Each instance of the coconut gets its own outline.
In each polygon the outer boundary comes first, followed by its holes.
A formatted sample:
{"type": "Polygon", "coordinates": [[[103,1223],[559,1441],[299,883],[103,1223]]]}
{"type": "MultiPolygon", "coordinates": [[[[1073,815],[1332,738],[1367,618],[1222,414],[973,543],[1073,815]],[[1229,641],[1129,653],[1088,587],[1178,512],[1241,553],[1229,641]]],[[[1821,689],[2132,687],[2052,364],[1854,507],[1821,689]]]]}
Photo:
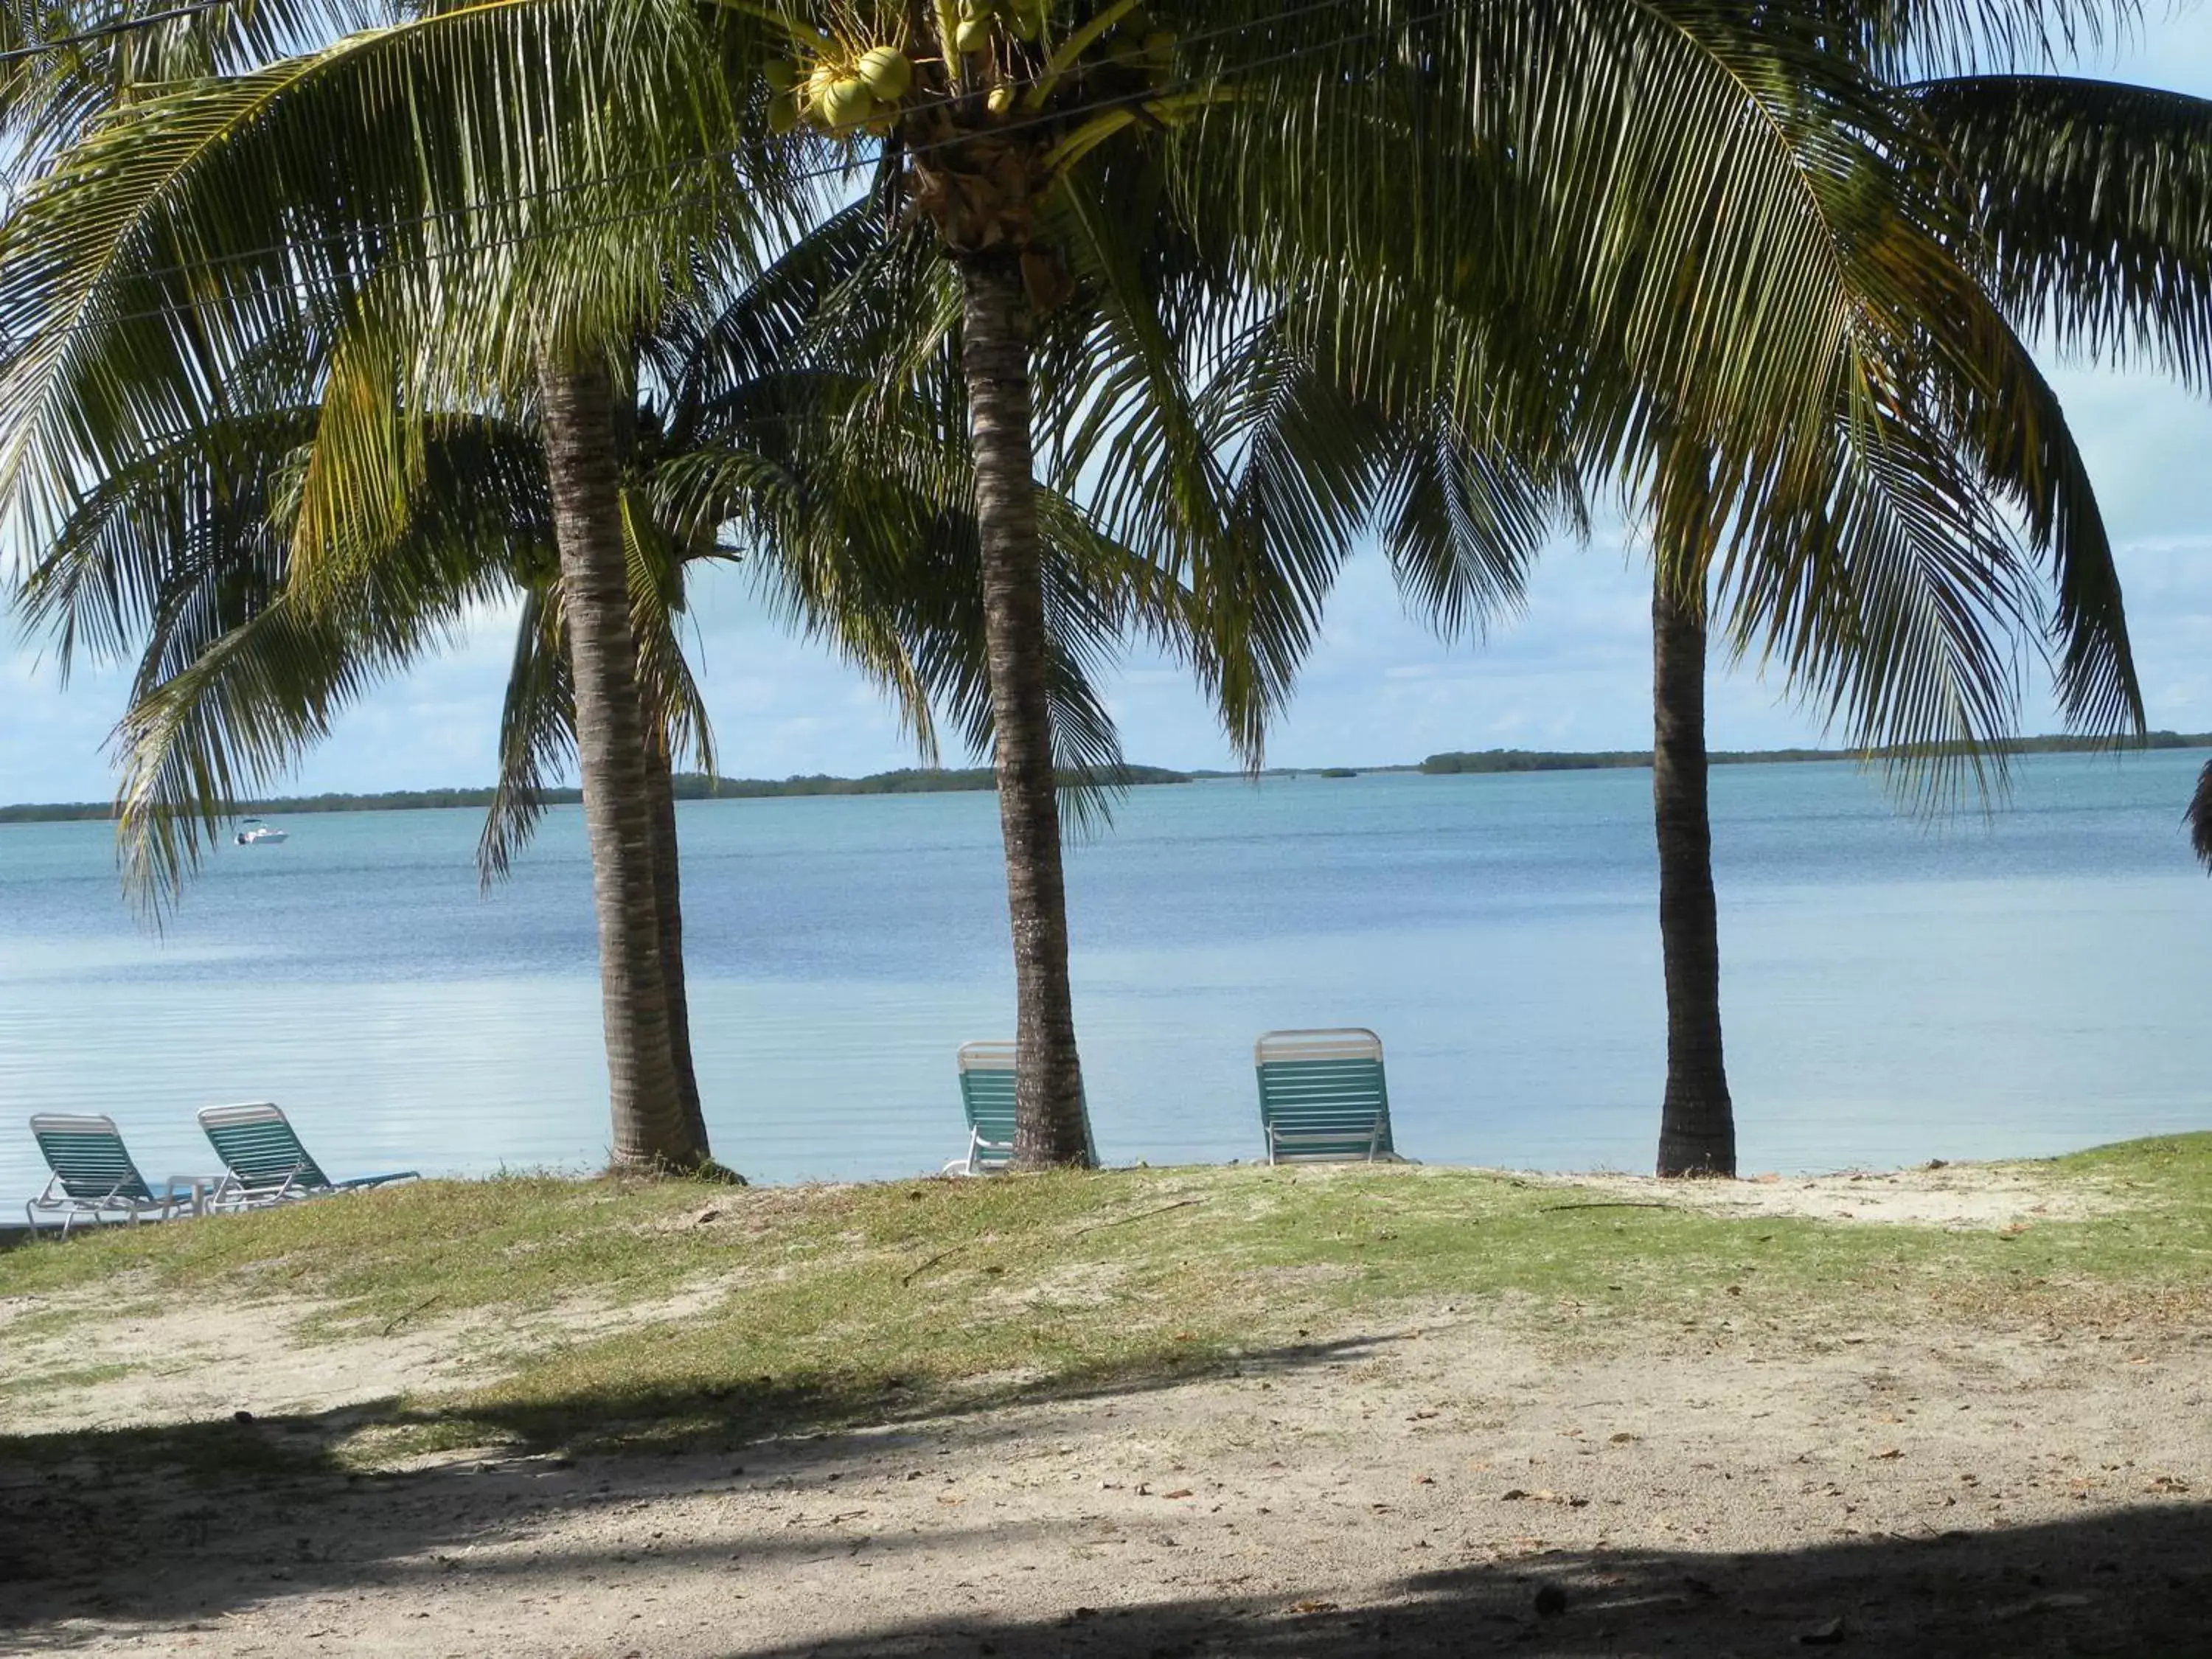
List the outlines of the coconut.
{"type": "Polygon", "coordinates": [[[959,24],[956,33],[955,46],[957,52],[963,54],[980,53],[989,50],[994,40],[990,19],[980,17],[963,21],[959,24]]]}
{"type": "Polygon", "coordinates": [[[771,97],[768,108],[768,122],[771,131],[779,134],[792,132],[799,123],[803,112],[795,92],[781,92],[771,97]]]}
{"type": "Polygon", "coordinates": [[[912,82],[912,64],[904,53],[893,47],[880,45],[865,52],[859,60],[856,70],[878,101],[894,104],[905,96],[912,82]]]}
{"type": "Polygon", "coordinates": [[[800,66],[787,59],[772,59],[763,66],[763,74],[767,85],[773,92],[780,94],[789,91],[799,82],[800,66]]]}
{"type": "Polygon", "coordinates": [[[987,106],[994,115],[1004,115],[1012,109],[1015,100],[1014,89],[1010,86],[1001,85],[993,88],[988,95],[987,106]]]}
{"type": "Polygon", "coordinates": [[[804,106],[826,115],[826,100],[831,88],[845,76],[839,67],[826,61],[817,61],[805,82],[802,101],[804,106]]]}
{"type": "Polygon", "coordinates": [[[875,112],[875,100],[865,80],[855,76],[836,80],[823,96],[822,108],[824,118],[832,127],[842,127],[859,124],[872,118],[875,112]]]}

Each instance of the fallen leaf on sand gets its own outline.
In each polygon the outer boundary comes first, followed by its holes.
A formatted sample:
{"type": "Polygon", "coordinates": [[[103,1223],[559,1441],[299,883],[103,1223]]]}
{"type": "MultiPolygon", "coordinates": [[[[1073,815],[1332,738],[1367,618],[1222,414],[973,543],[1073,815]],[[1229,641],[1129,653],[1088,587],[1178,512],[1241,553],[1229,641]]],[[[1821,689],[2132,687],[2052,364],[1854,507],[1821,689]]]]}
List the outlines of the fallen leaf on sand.
{"type": "Polygon", "coordinates": [[[1189,1498],[1194,1495],[1191,1489],[1178,1489],[1161,1495],[1164,1500],[1172,1500],[1189,1498]]]}
{"type": "Polygon", "coordinates": [[[1293,1613],[1303,1615],[1311,1615],[1330,1613],[1339,1610],[1339,1604],[1326,1600],[1309,1599],[1293,1603],[1291,1609],[1293,1613]]]}
{"type": "Polygon", "coordinates": [[[1901,1459],[1904,1455],[1900,1449],[1892,1448],[1874,1455],[1874,1461],[1896,1461],[1901,1459]]]}
{"type": "Polygon", "coordinates": [[[939,1492],[936,1501],[941,1504],[958,1504],[967,1501],[964,1496],[951,1492],[939,1492]]]}

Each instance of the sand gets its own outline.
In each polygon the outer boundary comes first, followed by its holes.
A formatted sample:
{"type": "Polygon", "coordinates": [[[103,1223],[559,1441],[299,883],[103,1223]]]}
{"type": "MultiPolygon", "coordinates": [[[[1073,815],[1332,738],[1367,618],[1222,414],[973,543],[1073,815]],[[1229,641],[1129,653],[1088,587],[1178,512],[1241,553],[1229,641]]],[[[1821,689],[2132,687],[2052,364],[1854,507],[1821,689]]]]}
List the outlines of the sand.
{"type": "MultiPolygon", "coordinates": [[[[1790,1322],[1571,1342],[1441,1305],[1327,1333],[1197,1381],[756,1446],[737,1455],[553,1459],[462,1450],[390,1475],[210,1488],[156,1472],[88,1488],[84,1471],[0,1468],[0,1648],[104,1653],[564,1656],[1132,1654],[1780,1653],[1834,1646],[1879,1655],[2204,1651],[2212,1595],[2212,1331],[1944,1327],[1836,1331],[1790,1322]]],[[[141,1334],[177,1356],[167,1376],[96,1383],[70,1412],[113,1426],[234,1409],[316,1411],[495,1370],[495,1342],[459,1325],[279,1349],[263,1308],[258,1349],[231,1326],[212,1350],[159,1321],[141,1334]]],[[[1943,1186],[1913,1177],[1879,1183],[1864,1218],[2009,1225],[2051,1197],[2030,1190],[1932,1215],[1943,1186]]],[[[1867,1182],[1705,1188],[1708,1201],[1839,1206],[1867,1182]]]]}

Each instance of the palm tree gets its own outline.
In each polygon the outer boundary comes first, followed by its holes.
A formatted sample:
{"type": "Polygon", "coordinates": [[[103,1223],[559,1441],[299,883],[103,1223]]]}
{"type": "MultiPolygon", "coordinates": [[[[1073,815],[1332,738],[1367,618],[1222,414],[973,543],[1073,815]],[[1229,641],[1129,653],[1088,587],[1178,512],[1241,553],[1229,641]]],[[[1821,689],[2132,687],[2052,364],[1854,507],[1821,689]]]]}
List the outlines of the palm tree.
{"type": "MultiPolygon", "coordinates": [[[[133,884],[157,902],[174,891],[219,815],[288,769],[344,704],[441,641],[471,605],[520,596],[516,645],[500,735],[501,776],[478,858],[487,884],[505,872],[575,753],[574,684],[543,444],[532,410],[445,410],[412,421],[420,466],[386,544],[340,596],[309,611],[288,580],[301,473],[313,462],[319,365],[289,365],[293,392],[183,439],[91,489],[30,572],[26,614],[55,635],[64,673],[79,653],[140,656],[132,703],[121,725],[122,833],[133,884]]],[[[632,627],[643,695],[658,939],[672,1025],[669,1045],[696,1164],[710,1157],[689,1044],[672,765],[678,754],[713,769],[708,721],[677,637],[687,568],[702,560],[749,561],[763,592],[805,631],[827,641],[896,695],[927,757],[935,753],[933,703],[942,704],[976,742],[988,742],[989,714],[980,619],[970,605],[976,536],[958,479],[884,471],[895,446],[871,443],[866,477],[840,477],[836,407],[854,388],[805,338],[822,295],[882,254],[866,212],[851,209],[736,294],[671,314],[641,346],[633,415],[624,422],[622,487],[632,627]]],[[[1113,782],[1119,743],[1085,669],[1122,628],[1132,578],[1127,555],[1077,530],[1062,505],[1047,541],[1054,603],[1048,636],[1061,773],[1089,789],[1113,782]]]]}
{"type": "MultiPolygon", "coordinates": [[[[1905,88],[1905,131],[1955,215],[1950,238],[1957,259],[1988,298],[1979,329],[2001,345],[2040,332],[2063,349],[2115,362],[2154,362],[2203,385],[2212,352],[2212,102],[2166,91],[2044,75],[1963,75],[1919,82],[1905,88]]],[[[1657,738],[1655,761],[1668,981],[1668,1073],[1659,1162],[1662,1174],[1734,1173],[1734,1123],[1722,1054],[1717,939],[1704,784],[1702,582],[1678,601],[1662,578],[1655,602],[1657,738]]],[[[2057,678],[2062,702],[2075,726],[2107,736],[2141,735],[2144,720],[2131,673],[2116,681],[2100,663],[2125,663],[2118,581],[2080,461],[2054,405],[2039,391],[2039,418],[2014,425],[2045,447],[1986,451],[1998,476],[2012,471],[2014,506],[2034,469],[2076,478],[2071,507],[2055,500],[2031,519],[2031,552],[2046,557],[2054,604],[2010,605],[2016,625],[2048,619],[2062,647],[2057,678]]],[[[1707,568],[1699,526],[1673,523],[1657,510],[1654,531],[1666,562],[1693,573],[1707,568]]],[[[1942,754],[2008,731],[1980,717],[1953,733],[1925,729],[1911,738],[1942,754]]],[[[2212,864],[2212,781],[2202,781],[2190,817],[2200,854],[2212,864]]],[[[1930,329],[1956,325],[1957,313],[1931,316],[1930,329]]],[[[1862,723],[1870,744],[1896,735],[1862,723]]],[[[2037,389],[2031,366],[2015,384],[2037,389]]]]}
{"type": "MultiPolygon", "coordinates": [[[[700,9],[673,0],[501,0],[416,15],[246,74],[144,98],[67,153],[0,240],[0,329],[16,344],[0,396],[0,484],[21,516],[52,515],[78,478],[193,420],[303,292],[361,343],[334,373],[325,449],[384,441],[349,375],[473,394],[535,387],[553,466],[554,499],[579,659],[578,720],[611,972],[632,988],[609,1034],[631,1056],[656,1017],[635,684],[624,675],[611,413],[623,346],[666,297],[818,214],[824,170],[872,159],[885,205],[934,242],[957,292],[934,323],[958,374],[973,477],[1020,1008],[1022,1162],[1078,1161],[1083,1146],[1039,599],[1039,432],[1093,459],[1082,491],[1101,524],[1151,556],[1208,623],[1196,665],[1249,757],[1284,696],[1339,549],[1321,544],[1367,510],[1315,434],[1258,422],[1299,441],[1254,458],[1247,519],[1195,413],[1235,398],[1202,377],[1250,327],[1278,319],[1317,374],[1395,419],[1431,417],[1484,457],[1523,456],[1572,422],[1590,453],[1620,453],[1650,387],[1719,455],[1750,455],[1782,428],[1808,448],[1846,394],[1877,416],[1837,325],[1867,297],[1835,264],[1830,224],[1802,210],[1808,184],[1879,200],[1895,179],[1824,166],[1863,153],[1891,123],[1864,40],[1907,52],[1959,26],[1949,0],[1842,0],[1794,21],[1616,0],[1547,6],[1351,0],[1286,9],[1271,0],[1008,0],[1003,4],[791,0],[700,9]]],[[[649,1150],[674,1118],[664,1078],[630,1067],[618,1108],[649,1150]]],[[[330,498],[311,471],[300,522],[302,577],[312,576],[330,498]]]]}

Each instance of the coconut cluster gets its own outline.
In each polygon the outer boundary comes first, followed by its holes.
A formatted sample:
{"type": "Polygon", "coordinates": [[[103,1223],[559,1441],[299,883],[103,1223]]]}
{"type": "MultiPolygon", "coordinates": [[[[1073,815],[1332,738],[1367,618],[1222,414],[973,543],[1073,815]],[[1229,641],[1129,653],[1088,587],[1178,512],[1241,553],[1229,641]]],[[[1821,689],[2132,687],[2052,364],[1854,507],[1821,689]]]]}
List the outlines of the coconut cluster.
{"type": "Polygon", "coordinates": [[[832,43],[811,61],[781,60],[769,64],[764,72],[772,96],[769,116],[774,131],[788,131],[807,121],[833,131],[848,131],[878,122],[893,113],[913,86],[914,65],[904,52],[890,45],[871,45],[855,52],[832,43]]]}
{"type": "MultiPolygon", "coordinates": [[[[771,62],[763,71],[770,92],[769,122],[775,131],[786,133],[806,124],[838,135],[866,130],[884,135],[915,84],[915,64],[901,46],[825,35],[805,55],[771,62]]],[[[1001,54],[1000,45],[1025,46],[1039,42],[1047,31],[1051,0],[938,0],[938,27],[949,36],[950,58],[989,58],[981,69],[988,106],[994,115],[1006,116],[1016,106],[1012,54],[1001,54]]],[[[1121,19],[1097,54],[1103,65],[1137,72],[1156,85],[1165,83],[1173,63],[1177,40],[1139,7],[1121,19]]],[[[977,67],[971,63],[966,72],[969,86],[975,86],[977,67]]]]}

